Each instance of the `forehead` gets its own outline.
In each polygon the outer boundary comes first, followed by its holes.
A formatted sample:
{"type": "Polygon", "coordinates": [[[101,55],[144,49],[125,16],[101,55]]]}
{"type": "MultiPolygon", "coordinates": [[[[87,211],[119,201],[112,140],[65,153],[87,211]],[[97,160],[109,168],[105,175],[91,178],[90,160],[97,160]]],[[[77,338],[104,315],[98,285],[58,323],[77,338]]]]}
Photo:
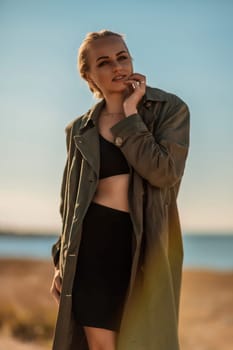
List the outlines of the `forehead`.
{"type": "Polygon", "coordinates": [[[121,51],[128,51],[128,50],[125,43],[122,38],[115,36],[110,36],[108,37],[100,38],[96,40],[89,44],[88,49],[88,55],[90,60],[95,60],[99,57],[104,56],[111,56],[116,54],[121,51]]]}

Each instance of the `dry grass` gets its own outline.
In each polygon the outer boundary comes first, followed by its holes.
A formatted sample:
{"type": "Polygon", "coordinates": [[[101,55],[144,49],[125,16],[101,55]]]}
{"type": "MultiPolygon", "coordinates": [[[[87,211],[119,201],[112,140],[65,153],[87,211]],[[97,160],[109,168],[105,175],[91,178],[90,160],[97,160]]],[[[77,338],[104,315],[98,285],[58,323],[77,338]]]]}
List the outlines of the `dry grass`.
{"type": "Polygon", "coordinates": [[[24,342],[35,342],[50,345],[53,333],[57,310],[55,303],[49,292],[51,282],[53,273],[53,268],[50,262],[42,261],[0,259],[0,331],[3,336],[10,336],[24,342]]]}
{"type": "MultiPolygon", "coordinates": [[[[51,343],[57,310],[56,305],[49,292],[53,271],[52,263],[47,261],[0,259],[0,350],[46,350],[51,348],[51,343]]],[[[180,314],[180,334],[181,350],[231,350],[233,345],[233,300],[232,296],[233,284],[233,272],[222,272],[189,270],[184,272],[183,277],[180,314]]]]}

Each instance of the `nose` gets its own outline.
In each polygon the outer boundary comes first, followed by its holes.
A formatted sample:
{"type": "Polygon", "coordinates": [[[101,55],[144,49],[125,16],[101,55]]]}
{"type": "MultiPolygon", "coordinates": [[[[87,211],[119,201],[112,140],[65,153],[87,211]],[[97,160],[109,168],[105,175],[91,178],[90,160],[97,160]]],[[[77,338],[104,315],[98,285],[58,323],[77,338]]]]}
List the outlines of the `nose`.
{"type": "Polygon", "coordinates": [[[117,70],[122,69],[121,63],[116,60],[115,60],[113,61],[112,62],[112,67],[114,71],[119,71],[117,70]]]}

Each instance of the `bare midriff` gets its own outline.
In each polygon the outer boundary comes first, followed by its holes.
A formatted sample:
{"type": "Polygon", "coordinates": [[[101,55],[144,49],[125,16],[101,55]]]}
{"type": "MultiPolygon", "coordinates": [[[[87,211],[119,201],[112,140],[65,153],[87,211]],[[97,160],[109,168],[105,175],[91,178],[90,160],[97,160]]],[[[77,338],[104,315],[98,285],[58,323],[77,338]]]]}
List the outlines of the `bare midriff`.
{"type": "Polygon", "coordinates": [[[129,174],[120,174],[101,179],[99,181],[97,189],[92,201],[96,203],[116,209],[124,211],[129,212],[128,199],[129,174]]]}

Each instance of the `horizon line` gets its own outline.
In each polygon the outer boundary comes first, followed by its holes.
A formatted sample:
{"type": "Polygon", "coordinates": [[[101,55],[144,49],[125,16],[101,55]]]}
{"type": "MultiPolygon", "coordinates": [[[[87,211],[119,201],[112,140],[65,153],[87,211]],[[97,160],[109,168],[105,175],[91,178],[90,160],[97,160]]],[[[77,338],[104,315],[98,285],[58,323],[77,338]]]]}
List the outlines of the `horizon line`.
{"type": "MultiPolygon", "coordinates": [[[[59,236],[60,234],[60,230],[52,229],[31,229],[25,228],[27,229],[17,228],[8,228],[0,227],[0,235],[6,235],[37,236],[59,236]]],[[[181,229],[182,235],[233,235],[233,229],[220,229],[216,230],[206,229],[202,228],[204,229],[181,229]]]]}

